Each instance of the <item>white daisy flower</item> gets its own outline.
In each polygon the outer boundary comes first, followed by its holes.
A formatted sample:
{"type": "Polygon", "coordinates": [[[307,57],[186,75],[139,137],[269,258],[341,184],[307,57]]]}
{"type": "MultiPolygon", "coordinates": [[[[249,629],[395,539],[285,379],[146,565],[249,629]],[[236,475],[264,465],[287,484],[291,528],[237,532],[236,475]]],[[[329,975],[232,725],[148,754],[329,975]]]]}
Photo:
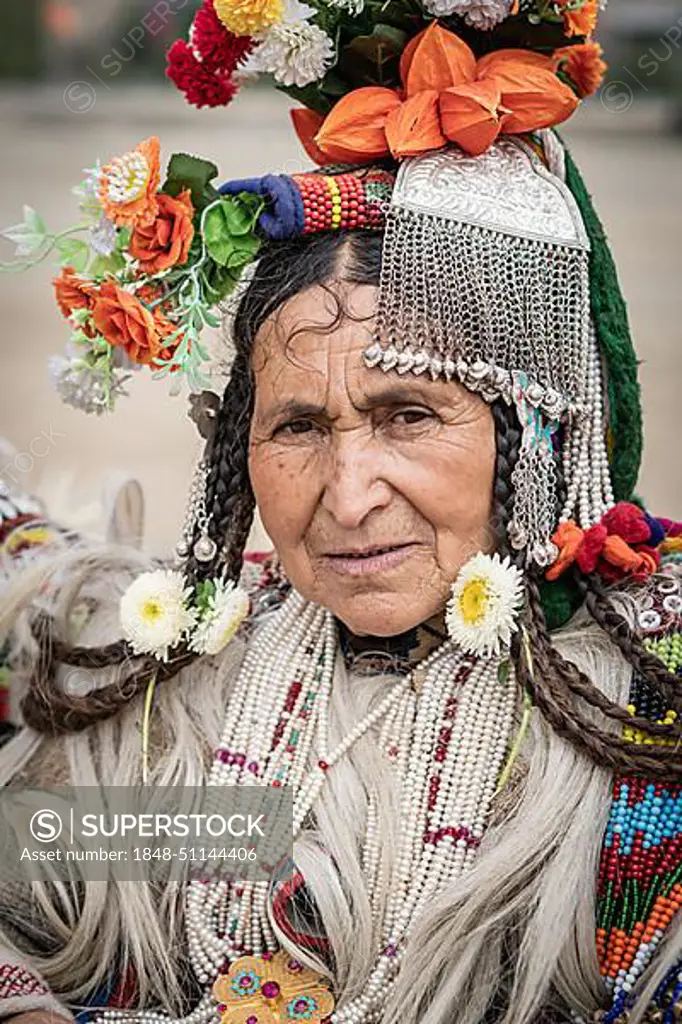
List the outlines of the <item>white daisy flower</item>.
{"type": "Polygon", "coordinates": [[[208,601],[208,607],[196,628],[189,644],[190,649],[201,654],[216,654],[227,645],[248,613],[250,605],[249,597],[245,590],[235,585],[232,581],[213,580],[214,591],[208,601]]]}
{"type": "Polygon", "coordinates": [[[282,85],[302,87],[320,80],[335,60],[335,48],[329,36],[316,25],[303,20],[290,23],[284,22],[273,26],[258,45],[240,66],[240,75],[250,76],[256,73],[270,73],[282,85]]]}
{"type": "Polygon", "coordinates": [[[523,573],[512,564],[509,557],[502,560],[497,552],[491,556],[479,552],[463,566],[451,588],[451,597],[446,607],[446,623],[449,635],[465,652],[487,656],[500,653],[501,649],[509,645],[511,636],[518,628],[517,615],[524,601],[523,573]]]}
{"type": "Polygon", "coordinates": [[[192,593],[182,573],[172,570],[156,570],[140,575],[129,587],[120,600],[120,619],[124,635],[135,654],[150,654],[163,661],[168,661],[169,650],[180,642],[196,623],[196,610],[187,606],[192,593]]]}

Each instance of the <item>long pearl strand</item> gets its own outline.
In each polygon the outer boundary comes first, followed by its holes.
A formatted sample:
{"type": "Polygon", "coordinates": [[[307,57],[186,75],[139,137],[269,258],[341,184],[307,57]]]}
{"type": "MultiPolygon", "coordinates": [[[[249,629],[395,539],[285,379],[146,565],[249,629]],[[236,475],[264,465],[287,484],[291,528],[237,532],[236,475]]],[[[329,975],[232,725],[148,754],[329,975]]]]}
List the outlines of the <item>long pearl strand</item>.
{"type": "MultiPolygon", "coordinates": [[[[479,659],[463,654],[448,640],[417,666],[422,688],[418,697],[412,686],[412,674],[396,682],[382,700],[356,724],[334,749],[329,750],[328,715],[338,643],[333,615],[292,591],[276,614],[263,624],[246,653],[228,708],[220,742],[208,779],[208,786],[241,785],[290,786],[294,796],[294,838],[300,833],[320,794],[328,772],[371,728],[378,728],[379,747],[397,775],[400,786],[400,835],[383,920],[378,920],[378,901],[373,897],[376,932],[381,937],[375,965],[360,996],[332,1013],[332,1024],[378,1024],[409,943],[409,930],[432,898],[471,864],[482,836],[512,728],[515,706],[515,683],[512,669],[500,674],[500,658],[479,659]]],[[[190,960],[195,976],[207,990],[197,1007],[178,1024],[212,1024],[220,1019],[210,988],[219,972],[243,955],[277,951],[278,943],[267,914],[268,881],[241,882],[192,880],[187,886],[186,925],[190,960]]],[[[382,886],[377,807],[370,800],[362,865],[370,893],[382,886]]],[[[144,1024],[168,1023],[168,1015],[157,1011],[106,1010],[98,1020],[109,1022],[135,1019],[144,1024]]]]}
{"type": "Polygon", "coordinates": [[[600,352],[594,324],[591,320],[589,335],[589,351],[586,369],[586,385],[584,405],[588,412],[582,420],[567,424],[567,434],[563,448],[563,473],[567,486],[566,498],[560,517],[561,522],[574,518],[582,528],[586,529],[599,522],[602,517],[615,503],[609,468],[604,418],[603,377],[600,352]]]}

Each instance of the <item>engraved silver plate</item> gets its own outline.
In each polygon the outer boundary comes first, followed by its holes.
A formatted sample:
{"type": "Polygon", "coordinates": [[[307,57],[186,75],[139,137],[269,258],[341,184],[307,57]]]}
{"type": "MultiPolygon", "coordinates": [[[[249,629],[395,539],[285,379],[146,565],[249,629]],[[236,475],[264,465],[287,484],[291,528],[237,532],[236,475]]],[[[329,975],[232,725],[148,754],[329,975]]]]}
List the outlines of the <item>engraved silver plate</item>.
{"type": "Polygon", "coordinates": [[[590,245],[576,201],[567,186],[548,170],[531,148],[517,138],[503,137],[484,154],[473,157],[454,146],[403,161],[399,170],[391,202],[395,206],[514,235],[589,250],[590,245]]]}

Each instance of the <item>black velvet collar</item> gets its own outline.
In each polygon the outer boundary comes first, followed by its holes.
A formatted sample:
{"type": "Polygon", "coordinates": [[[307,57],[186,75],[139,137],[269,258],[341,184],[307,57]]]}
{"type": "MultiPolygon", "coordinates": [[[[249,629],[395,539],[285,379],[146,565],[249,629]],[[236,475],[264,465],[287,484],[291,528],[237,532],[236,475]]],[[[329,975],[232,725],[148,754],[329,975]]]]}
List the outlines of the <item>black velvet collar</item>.
{"type": "Polygon", "coordinates": [[[394,672],[398,674],[404,674],[417,664],[436,646],[447,639],[443,613],[439,613],[428,620],[400,634],[386,637],[362,636],[353,633],[339,618],[335,616],[341,650],[347,667],[361,674],[373,674],[379,672],[394,672]]]}

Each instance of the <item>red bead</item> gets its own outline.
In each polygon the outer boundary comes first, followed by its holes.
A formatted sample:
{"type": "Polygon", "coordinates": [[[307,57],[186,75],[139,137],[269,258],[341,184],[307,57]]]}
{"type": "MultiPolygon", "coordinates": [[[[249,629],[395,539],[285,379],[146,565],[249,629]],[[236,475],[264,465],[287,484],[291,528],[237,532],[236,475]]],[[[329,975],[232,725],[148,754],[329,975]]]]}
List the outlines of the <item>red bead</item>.
{"type": "Polygon", "coordinates": [[[318,765],[321,770],[326,771],[328,770],[329,766],[327,762],[323,760],[319,760],[318,765]]]}

